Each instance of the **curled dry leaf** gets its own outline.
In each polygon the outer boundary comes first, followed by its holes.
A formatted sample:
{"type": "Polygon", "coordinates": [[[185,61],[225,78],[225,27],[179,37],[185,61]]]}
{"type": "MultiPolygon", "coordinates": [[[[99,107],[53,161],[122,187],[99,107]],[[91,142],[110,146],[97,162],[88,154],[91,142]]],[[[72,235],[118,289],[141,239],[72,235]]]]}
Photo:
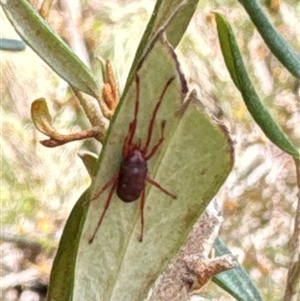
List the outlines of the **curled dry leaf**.
{"type": "Polygon", "coordinates": [[[55,134],[56,130],[53,128],[52,123],[52,118],[50,114],[48,109],[47,104],[44,98],[40,98],[35,100],[32,104],[31,109],[31,116],[34,123],[37,129],[42,133],[48,136],[55,134]]]}
{"type": "Polygon", "coordinates": [[[44,98],[39,98],[32,103],[31,109],[31,113],[32,119],[37,129],[51,139],[40,141],[41,144],[47,147],[54,147],[65,144],[69,142],[90,138],[97,137],[100,132],[100,127],[97,126],[87,130],[81,132],[65,135],[61,134],[53,127],[52,123],[52,119],[48,109],[47,104],[44,98]]]}

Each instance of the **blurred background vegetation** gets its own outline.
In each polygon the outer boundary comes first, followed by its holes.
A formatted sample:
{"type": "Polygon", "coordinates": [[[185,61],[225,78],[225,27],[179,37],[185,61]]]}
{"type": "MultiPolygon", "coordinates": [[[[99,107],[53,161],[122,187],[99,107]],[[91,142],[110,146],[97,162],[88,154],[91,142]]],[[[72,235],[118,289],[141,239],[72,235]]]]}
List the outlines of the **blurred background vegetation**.
{"type": "MultiPolygon", "coordinates": [[[[248,271],[266,300],[280,300],[283,294],[289,258],[288,242],[292,232],[296,206],[296,177],[292,158],[270,143],[248,113],[240,95],[230,78],[221,55],[214,18],[212,11],[218,11],[226,16],[233,27],[247,67],[259,93],[277,121],[295,144],[299,148],[300,94],[299,83],[278,61],[266,46],[241,5],[236,1],[208,1],[201,1],[185,35],[177,49],[178,56],[190,87],[197,89],[200,99],[211,113],[224,122],[229,129],[234,142],[236,159],[234,169],[217,196],[218,200],[223,201],[225,221],[220,234],[248,271]]],[[[53,258],[67,217],[78,197],[91,183],[82,161],[77,155],[82,150],[93,150],[97,155],[102,147],[93,141],[75,142],[53,149],[44,147],[38,142],[46,138],[34,128],[30,115],[30,104],[37,98],[45,96],[56,128],[63,133],[75,132],[90,127],[81,107],[64,82],[28,47],[23,52],[1,52],[1,122],[2,126],[1,145],[1,178],[2,239],[1,250],[3,300],[18,300],[18,290],[10,288],[38,281],[47,283],[53,258]]],[[[53,4],[48,20],[51,25],[93,71],[97,79],[102,82],[99,58],[112,60],[118,81],[120,92],[122,92],[135,52],[156,2],[149,0],[109,0],[105,1],[87,0],[56,0],[53,4]]],[[[299,52],[300,4],[295,0],[262,0],[262,4],[275,25],[292,46],[299,52]]],[[[234,300],[211,283],[202,293],[216,300],[234,300]]],[[[3,38],[19,38],[15,32],[1,10],[1,29],[3,38]]],[[[33,5],[39,9],[42,1],[34,0],[33,5]]],[[[21,298],[28,301],[22,292],[21,298]]]]}

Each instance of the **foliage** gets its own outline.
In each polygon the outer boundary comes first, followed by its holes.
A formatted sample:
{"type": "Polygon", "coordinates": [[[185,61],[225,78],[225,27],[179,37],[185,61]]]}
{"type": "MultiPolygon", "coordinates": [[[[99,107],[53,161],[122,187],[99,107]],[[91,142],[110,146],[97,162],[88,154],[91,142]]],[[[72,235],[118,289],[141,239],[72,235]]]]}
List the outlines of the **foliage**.
{"type": "MultiPolygon", "coordinates": [[[[123,97],[123,106],[121,107],[120,105],[120,108],[124,108],[124,101],[126,104],[126,100],[128,103],[129,99],[135,98],[134,97],[134,88],[131,84],[133,79],[133,75],[132,77],[129,76],[126,87],[125,87],[124,91],[126,92],[123,97]],[[131,97],[127,96],[129,97],[125,98],[125,94],[128,93],[128,95],[131,95],[131,97]]],[[[299,157],[299,154],[295,148],[292,143],[287,140],[284,141],[288,141],[289,145],[286,149],[286,147],[280,147],[285,150],[290,149],[289,153],[293,154],[295,157],[299,157]]],[[[266,114],[260,118],[264,120],[266,124],[270,123],[270,120],[272,120],[271,122],[277,126],[277,123],[273,120],[275,119],[271,119],[271,115],[268,112],[267,109],[264,109],[267,114],[266,114]]],[[[115,122],[118,122],[119,119],[120,124],[128,124],[128,122],[133,118],[129,116],[124,119],[124,120],[120,117],[122,116],[120,112],[119,115],[117,113],[116,117],[115,122]]],[[[81,220],[84,219],[85,216],[84,216],[83,212],[79,212],[82,213],[77,219],[73,220],[78,222],[76,226],[76,227],[83,224],[82,223],[81,220]]],[[[142,43],[139,45],[141,45],[139,49],[140,53],[144,53],[143,52],[141,49],[141,47],[147,48],[147,43],[144,41],[150,41],[148,40],[142,40],[142,43]]],[[[276,136],[275,134],[273,135],[272,129],[271,131],[271,135],[268,135],[269,138],[275,143],[280,146],[280,141],[283,141],[280,139],[279,143],[275,140],[277,139],[272,139],[272,136],[276,136]]],[[[164,2],[162,1],[158,1],[157,4],[156,8],[160,13],[161,9],[163,12],[163,7],[165,6],[160,7],[160,4],[164,2]]],[[[131,73],[129,74],[133,74],[135,73],[134,68],[137,68],[136,62],[138,61],[139,56],[137,56],[132,68],[133,68],[131,73]]],[[[223,30],[226,26],[225,24],[226,22],[227,21],[223,19],[223,21],[219,19],[218,26],[221,24],[223,30]],[[222,22],[224,23],[219,23],[222,22]]],[[[242,83],[237,85],[240,90],[246,87],[246,89],[248,84],[245,84],[245,82],[242,83]]],[[[75,66],[81,65],[80,61],[76,60],[76,63],[75,61],[70,65],[75,66]]],[[[259,114],[259,112],[252,112],[254,119],[257,120],[257,114],[259,114]]],[[[74,55],[69,53],[69,55],[63,56],[62,56],[65,60],[65,58],[74,57],[74,55]]],[[[246,92],[244,94],[242,93],[246,102],[247,99],[247,95],[248,97],[249,95],[246,90],[246,92]]],[[[115,154],[113,153],[110,151],[112,154],[112,158],[119,157],[120,157],[120,154],[115,154]]],[[[240,78],[240,75],[232,75],[232,73],[231,71],[231,76],[234,78],[232,79],[240,78]]],[[[125,108],[128,108],[128,111],[132,112],[132,106],[129,105],[125,108]]],[[[119,207],[117,206],[121,205],[118,203],[115,208],[116,209],[110,208],[113,210],[118,211],[119,207]]],[[[97,218],[93,218],[95,219],[91,220],[91,224],[95,225],[95,220],[97,220],[97,218]]],[[[102,152],[101,155],[100,161],[98,162],[102,161],[103,155],[104,157],[105,152],[102,152]]],[[[77,241],[78,235],[77,233],[76,239],[75,241],[72,235],[72,238],[74,243],[78,242],[77,241]]],[[[114,139],[121,141],[123,140],[123,136],[122,138],[119,137],[114,139]]],[[[155,18],[153,17],[149,24],[152,24],[153,26],[153,20],[155,20],[155,18]]],[[[105,170],[105,171],[110,167],[107,167],[99,170],[101,174],[101,170],[105,170]]],[[[248,108],[250,112],[251,112],[251,102],[250,105],[250,109],[249,109],[249,105],[247,105],[248,108]]],[[[126,134],[126,126],[122,135],[126,134]]],[[[100,211],[98,207],[98,216],[102,209],[100,207],[100,211]]],[[[158,166],[162,163],[161,162],[160,160],[157,162],[158,166]]],[[[143,95],[146,95],[150,92],[146,91],[148,92],[144,92],[143,95]]],[[[166,146],[166,148],[170,147],[167,141],[166,146]]],[[[98,177],[102,180],[100,182],[102,182],[103,175],[102,177],[102,175],[98,177]]],[[[83,199],[82,198],[79,203],[76,206],[78,207],[81,201],[82,203],[83,199]]],[[[286,48],[287,47],[291,47],[287,44],[284,44],[286,48]]],[[[107,143],[109,143],[109,139],[111,139],[112,138],[107,138],[107,143]]],[[[106,159],[111,162],[114,159],[106,159]]],[[[89,196],[85,199],[89,199],[91,195],[87,195],[89,196]]],[[[118,162],[114,162],[115,165],[118,165],[118,162]]],[[[68,76],[63,77],[68,80],[68,76]]],[[[156,97],[154,97],[153,101],[155,101],[155,98],[157,99],[157,95],[156,97]]],[[[111,133],[108,135],[113,135],[113,132],[109,132],[111,133]]],[[[115,203],[119,202],[115,199],[114,202],[115,203]]],[[[56,59],[55,50],[54,52],[54,56],[56,59]]],[[[120,152],[120,146],[119,144],[118,149],[120,152]]],[[[70,70],[67,68],[65,68],[64,73],[65,71],[66,70],[70,70]]],[[[175,159],[173,157],[172,161],[173,163],[175,159]]],[[[113,128],[112,126],[110,130],[113,131],[113,128]]],[[[62,42],[58,41],[57,43],[59,44],[62,42]]],[[[121,68],[119,64],[117,68],[121,68]]],[[[123,109],[124,111],[124,117],[125,115],[125,109],[123,109]]],[[[287,139],[286,135],[283,139],[287,139]]],[[[162,200],[159,202],[163,202],[166,200],[162,200]]],[[[65,281],[65,279],[61,280],[59,281],[65,281]]],[[[33,38],[33,42],[35,39],[36,38],[33,38]]],[[[155,167],[154,170],[158,168],[156,167],[155,167]]],[[[99,184],[97,184],[98,187],[99,189],[99,184]]],[[[273,37],[273,40],[276,40],[276,38],[274,39],[273,37]]],[[[101,167],[102,165],[104,163],[101,163],[101,167]]],[[[99,180],[98,178],[97,182],[99,182],[99,180]]],[[[226,59],[226,53],[224,56],[225,56],[226,59]]],[[[175,24],[174,27],[175,28],[176,28],[175,24]]],[[[293,63],[292,61],[292,65],[293,67],[293,63]]],[[[75,71],[71,71],[71,73],[73,72],[75,71]]],[[[236,84],[236,80],[234,80],[235,82],[236,84]]],[[[146,214],[147,216],[147,212],[146,210],[146,214]]],[[[70,273],[68,276],[70,277],[70,273]]],[[[146,34],[144,37],[147,36],[146,34]]],[[[293,68],[296,69],[297,71],[297,68],[293,68]]],[[[151,80],[149,81],[152,81],[152,77],[151,80]]],[[[148,36],[151,37],[151,35],[148,36]]],[[[179,41],[175,42],[178,43],[178,42],[179,41]]],[[[183,46],[182,46],[183,48],[185,47],[183,46]]],[[[295,64],[294,67],[296,67],[295,64]]],[[[199,67],[198,70],[200,70],[199,67]]],[[[60,74],[61,76],[63,75],[61,74],[60,74]]],[[[156,83],[155,87],[157,85],[156,83]]],[[[144,123],[147,124],[147,122],[144,123]]],[[[275,129],[276,131],[278,130],[276,129],[275,129]]],[[[176,187],[176,186],[177,185],[173,186],[176,187]]],[[[65,228],[68,229],[68,228],[69,227],[65,228]]],[[[73,244],[72,248],[74,246],[73,244]]],[[[184,30],[182,33],[183,34],[184,30]]],[[[188,39],[187,37],[186,40],[188,39]]],[[[233,46],[228,46],[231,47],[233,46]]],[[[61,64],[63,63],[58,63],[61,64]]],[[[230,71],[230,66],[229,69],[230,71]]]]}

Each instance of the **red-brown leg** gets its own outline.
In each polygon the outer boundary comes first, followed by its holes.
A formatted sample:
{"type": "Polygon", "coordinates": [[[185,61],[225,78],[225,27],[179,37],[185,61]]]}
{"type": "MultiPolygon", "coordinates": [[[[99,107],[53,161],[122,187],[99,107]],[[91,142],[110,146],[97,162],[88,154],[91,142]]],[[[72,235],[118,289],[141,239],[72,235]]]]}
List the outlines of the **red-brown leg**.
{"type": "Polygon", "coordinates": [[[103,189],[99,192],[102,192],[97,194],[98,195],[97,197],[107,188],[113,183],[114,183],[110,192],[108,198],[106,202],[105,207],[101,216],[99,220],[96,228],[93,234],[93,235],[89,241],[89,244],[93,243],[95,237],[97,232],[100,227],[102,223],[106,213],[110,205],[113,194],[117,184],[117,177],[113,177],[105,186],[107,187],[103,190],[103,189]],[[112,181],[113,180],[115,181],[112,181]]]}
{"type": "Polygon", "coordinates": [[[145,221],[144,217],[144,213],[145,197],[145,187],[142,192],[141,207],[141,232],[139,240],[141,242],[143,241],[144,227],[144,221],[145,221]]]}
{"type": "Polygon", "coordinates": [[[129,128],[129,132],[125,139],[123,147],[123,157],[126,157],[130,148],[131,144],[132,146],[133,137],[134,137],[137,125],[137,117],[139,109],[139,105],[140,89],[140,79],[138,75],[136,75],[136,80],[135,78],[136,84],[136,100],[135,105],[134,120],[130,123],[129,128]]]}
{"type": "Polygon", "coordinates": [[[143,149],[143,153],[146,154],[150,143],[153,131],[155,121],[157,113],[161,104],[165,94],[168,88],[171,84],[175,77],[173,77],[169,79],[162,92],[160,96],[159,100],[156,105],[153,112],[152,118],[151,118],[148,130],[148,135],[146,143],[144,148],[143,149]]]}
{"type": "Polygon", "coordinates": [[[148,160],[155,154],[159,147],[162,143],[164,139],[164,131],[166,123],[165,119],[163,122],[162,120],[161,131],[161,137],[158,142],[152,149],[149,154],[144,157],[144,159],[147,161],[148,160]]]}
{"type": "Polygon", "coordinates": [[[130,150],[130,146],[132,142],[132,138],[130,138],[134,136],[134,132],[132,131],[135,131],[133,122],[131,122],[129,126],[129,130],[127,135],[126,135],[123,145],[123,151],[122,149],[123,158],[127,157],[128,153],[130,150]]]}
{"type": "Polygon", "coordinates": [[[172,197],[173,199],[177,199],[177,196],[174,194],[170,192],[166,189],[163,187],[157,182],[153,179],[148,176],[147,175],[146,179],[148,182],[155,186],[166,194],[172,197]]]}
{"type": "Polygon", "coordinates": [[[119,175],[119,173],[118,173],[114,175],[102,188],[91,200],[92,201],[96,200],[104,191],[118,179],[119,175]]]}

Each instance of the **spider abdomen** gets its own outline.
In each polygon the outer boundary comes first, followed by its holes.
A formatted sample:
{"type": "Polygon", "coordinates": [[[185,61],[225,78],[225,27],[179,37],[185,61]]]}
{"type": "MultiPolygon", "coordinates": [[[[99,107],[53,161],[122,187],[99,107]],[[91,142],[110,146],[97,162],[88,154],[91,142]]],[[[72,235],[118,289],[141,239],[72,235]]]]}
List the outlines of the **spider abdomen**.
{"type": "Polygon", "coordinates": [[[140,150],[134,150],[129,156],[124,158],[121,164],[117,188],[117,194],[120,199],[125,202],[132,202],[138,199],[142,192],[145,187],[145,183],[148,171],[148,165],[140,150]]]}

